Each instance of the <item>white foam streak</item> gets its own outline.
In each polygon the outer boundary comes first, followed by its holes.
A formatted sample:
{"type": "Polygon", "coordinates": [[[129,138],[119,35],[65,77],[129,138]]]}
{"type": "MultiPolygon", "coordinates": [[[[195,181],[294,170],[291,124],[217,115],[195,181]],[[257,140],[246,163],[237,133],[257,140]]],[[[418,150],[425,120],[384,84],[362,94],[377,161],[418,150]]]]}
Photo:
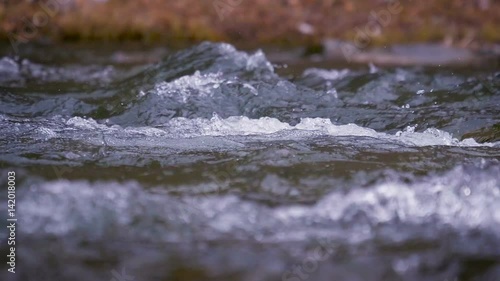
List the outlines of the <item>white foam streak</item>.
{"type": "Polygon", "coordinates": [[[303,136],[315,136],[322,135],[335,137],[340,136],[346,136],[366,137],[400,143],[410,146],[438,146],[436,145],[469,147],[480,146],[495,146],[495,143],[479,144],[471,138],[460,141],[448,133],[434,128],[429,128],[422,132],[416,132],[410,129],[398,132],[394,135],[380,132],[353,124],[339,125],[332,124],[329,119],[321,118],[304,118],[295,126],[282,122],[275,118],[265,117],[253,119],[243,116],[233,116],[224,119],[215,114],[211,119],[198,118],[194,119],[182,118],[174,118],[162,127],[155,128],[149,127],[131,127],[123,128],[117,125],[110,126],[98,123],[92,119],[85,119],[78,117],[73,117],[66,122],[67,125],[81,129],[90,130],[98,129],[104,133],[116,133],[121,131],[126,133],[169,138],[189,138],[205,136],[233,136],[266,135],[279,133],[284,137],[296,137],[298,131],[303,136]]]}
{"type": "MultiPolygon", "coordinates": [[[[467,139],[463,141],[458,140],[448,133],[434,128],[428,129],[423,132],[409,132],[407,131],[399,132],[394,135],[378,132],[372,129],[361,127],[355,124],[339,125],[332,124],[329,119],[319,118],[303,118],[297,125],[293,126],[274,118],[265,117],[258,119],[251,119],[247,117],[230,117],[224,120],[216,115],[209,120],[203,119],[192,119],[178,118],[171,121],[167,126],[180,127],[187,128],[198,127],[203,124],[197,134],[214,136],[239,135],[272,134],[279,132],[290,133],[297,130],[309,132],[316,134],[335,136],[350,136],[369,137],[391,141],[397,141],[412,146],[428,146],[435,145],[458,146],[488,146],[492,144],[479,144],[472,139],[467,139]]],[[[194,133],[192,137],[197,136],[194,133]]]]}
{"type": "Polygon", "coordinates": [[[159,222],[155,225],[161,229],[180,229],[175,233],[165,232],[164,237],[158,237],[155,231],[150,231],[139,226],[130,232],[144,237],[146,233],[154,239],[182,239],[181,230],[186,226],[202,235],[207,233],[236,234],[241,231],[247,235],[261,236],[265,233],[271,234],[268,238],[273,239],[279,237],[280,241],[316,235],[324,226],[329,226],[329,232],[338,233],[353,244],[376,237],[379,226],[393,225],[390,237],[397,237],[400,227],[416,225],[430,225],[437,230],[445,226],[461,232],[470,229],[490,230],[498,234],[500,223],[500,201],[499,182],[491,172],[474,170],[469,171],[462,167],[458,167],[442,176],[433,176],[418,183],[406,184],[398,182],[387,182],[368,188],[353,188],[348,193],[338,192],[331,193],[312,206],[295,205],[272,208],[233,196],[202,196],[178,198],[162,194],[153,194],[133,183],[97,183],[62,181],[50,182],[35,186],[22,192],[20,199],[23,207],[20,214],[26,225],[22,231],[28,233],[48,233],[64,235],[77,231],[97,237],[110,232],[113,226],[133,227],[136,219],[159,222]]]}
{"type": "Polygon", "coordinates": [[[350,71],[346,69],[338,70],[328,70],[317,68],[309,68],[304,71],[303,76],[314,75],[312,76],[317,76],[326,80],[335,80],[343,78],[347,76],[350,72],[350,71]]]}

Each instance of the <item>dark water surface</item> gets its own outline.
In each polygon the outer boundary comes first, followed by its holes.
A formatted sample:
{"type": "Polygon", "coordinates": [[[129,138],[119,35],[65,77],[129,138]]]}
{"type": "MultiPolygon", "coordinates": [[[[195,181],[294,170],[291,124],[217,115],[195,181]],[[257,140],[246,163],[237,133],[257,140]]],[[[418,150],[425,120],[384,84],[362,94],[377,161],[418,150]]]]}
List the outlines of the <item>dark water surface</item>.
{"type": "MultiPolygon", "coordinates": [[[[4,182],[8,171],[16,171],[18,220],[18,257],[15,276],[7,272],[7,258],[2,254],[0,280],[350,280],[500,280],[500,142],[479,144],[472,139],[459,140],[463,133],[500,123],[500,72],[496,69],[351,66],[293,60],[267,58],[263,51],[243,52],[228,44],[204,43],[175,53],[164,49],[115,51],[50,49],[33,47],[20,57],[4,56],[0,57],[0,165],[4,182]]],[[[2,253],[7,252],[7,230],[2,228],[0,238],[2,253]]],[[[0,206],[0,219],[7,221],[6,198],[0,206]]]]}

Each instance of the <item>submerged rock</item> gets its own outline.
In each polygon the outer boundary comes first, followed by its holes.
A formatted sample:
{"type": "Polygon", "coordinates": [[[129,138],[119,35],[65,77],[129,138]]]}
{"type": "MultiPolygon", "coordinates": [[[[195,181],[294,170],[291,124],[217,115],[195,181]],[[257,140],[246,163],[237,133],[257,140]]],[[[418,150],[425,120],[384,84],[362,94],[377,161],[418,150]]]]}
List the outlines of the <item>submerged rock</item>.
{"type": "Polygon", "coordinates": [[[500,123],[498,123],[490,127],[485,127],[472,132],[467,133],[462,136],[462,140],[467,138],[471,138],[475,139],[478,143],[493,142],[500,141],[500,123]]]}

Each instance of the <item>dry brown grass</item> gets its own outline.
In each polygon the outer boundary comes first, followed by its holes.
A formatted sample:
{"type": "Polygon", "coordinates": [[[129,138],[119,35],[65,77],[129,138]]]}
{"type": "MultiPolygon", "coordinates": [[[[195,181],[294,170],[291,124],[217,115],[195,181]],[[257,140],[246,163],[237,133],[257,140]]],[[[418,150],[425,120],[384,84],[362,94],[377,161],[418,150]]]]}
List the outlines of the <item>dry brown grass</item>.
{"type": "MultiPolygon", "coordinates": [[[[50,17],[48,23],[36,28],[36,34],[29,38],[49,37],[56,40],[110,40],[114,41],[135,40],[150,42],[161,41],[180,43],[204,40],[223,40],[236,43],[261,44],[269,43],[295,45],[316,43],[326,37],[353,40],[358,28],[363,28],[369,21],[370,12],[386,9],[388,1],[378,0],[279,0],[275,1],[259,0],[209,0],[205,1],[153,0],[109,0],[103,3],[92,0],[73,0],[65,9],[50,17]],[[215,1],[241,3],[226,13],[224,19],[220,19],[214,7],[215,1]],[[314,35],[304,35],[297,29],[300,23],[308,23],[314,27],[314,35]]],[[[407,2],[401,0],[402,12],[393,16],[388,26],[384,27],[379,36],[373,38],[370,43],[378,45],[396,42],[411,42],[448,40],[454,43],[473,38],[475,42],[500,42],[500,2],[495,0],[490,0],[490,7],[482,11],[474,0],[417,1],[407,2]]],[[[20,35],[27,22],[22,19],[32,19],[35,14],[44,11],[39,4],[47,1],[8,1],[0,5],[0,36],[6,38],[13,34],[20,35]]]]}

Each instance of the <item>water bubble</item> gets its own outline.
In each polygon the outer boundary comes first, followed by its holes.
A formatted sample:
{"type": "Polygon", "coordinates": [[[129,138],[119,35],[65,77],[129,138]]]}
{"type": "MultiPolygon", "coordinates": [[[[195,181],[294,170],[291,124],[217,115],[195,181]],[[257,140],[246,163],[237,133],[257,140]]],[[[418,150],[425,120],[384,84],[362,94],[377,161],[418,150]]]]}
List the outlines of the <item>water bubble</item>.
{"type": "Polygon", "coordinates": [[[469,187],[465,187],[463,190],[464,195],[467,196],[471,195],[471,189],[469,187]]]}

